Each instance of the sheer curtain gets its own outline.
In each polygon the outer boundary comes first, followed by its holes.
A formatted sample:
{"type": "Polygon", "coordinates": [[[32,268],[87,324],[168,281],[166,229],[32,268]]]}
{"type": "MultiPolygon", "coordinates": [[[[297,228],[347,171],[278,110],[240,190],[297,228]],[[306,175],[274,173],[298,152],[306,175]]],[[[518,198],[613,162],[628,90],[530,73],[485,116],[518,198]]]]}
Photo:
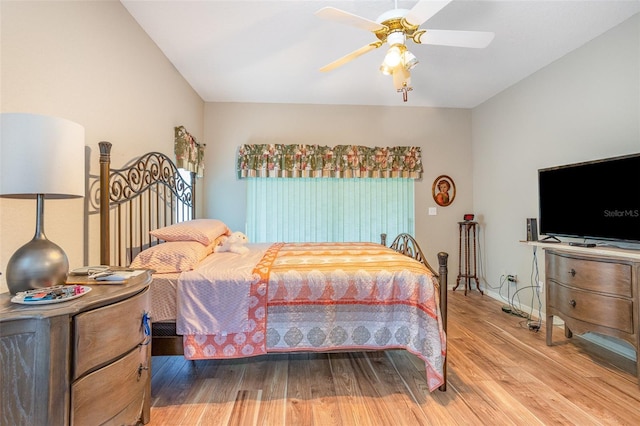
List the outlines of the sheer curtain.
{"type": "Polygon", "coordinates": [[[246,232],[250,242],[331,242],[358,241],[380,242],[380,233],[387,233],[391,239],[402,232],[414,233],[414,180],[402,178],[377,179],[365,178],[346,179],[342,178],[247,178],[247,217],[246,232]]]}

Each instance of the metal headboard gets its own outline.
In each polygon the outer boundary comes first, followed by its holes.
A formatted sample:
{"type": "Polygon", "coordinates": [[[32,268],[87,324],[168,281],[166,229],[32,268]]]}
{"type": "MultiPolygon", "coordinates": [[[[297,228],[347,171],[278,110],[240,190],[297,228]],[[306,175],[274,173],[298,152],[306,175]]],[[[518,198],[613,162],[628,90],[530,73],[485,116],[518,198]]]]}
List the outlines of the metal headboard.
{"type": "Polygon", "coordinates": [[[100,142],[100,234],[100,262],[104,265],[127,266],[139,251],[160,242],[150,235],[149,231],[178,222],[195,218],[195,172],[191,176],[191,185],[183,179],[173,161],[167,155],[157,152],[146,153],[122,169],[110,169],[111,142],[100,142]]]}

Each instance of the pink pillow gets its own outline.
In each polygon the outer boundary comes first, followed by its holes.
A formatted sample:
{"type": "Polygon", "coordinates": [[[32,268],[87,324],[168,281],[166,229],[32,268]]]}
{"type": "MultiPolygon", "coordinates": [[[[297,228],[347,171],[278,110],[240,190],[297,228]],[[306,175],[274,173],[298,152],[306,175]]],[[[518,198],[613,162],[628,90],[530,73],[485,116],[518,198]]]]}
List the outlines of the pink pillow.
{"type": "Polygon", "coordinates": [[[151,231],[150,234],[157,238],[168,242],[185,241],[197,241],[205,245],[211,245],[220,235],[228,235],[231,233],[229,228],[222,221],[215,219],[195,219],[189,221],[181,222],[165,227],[151,231]]]}
{"type": "Polygon", "coordinates": [[[164,273],[188,271],[193,269],[204,258],[213,251],[213,245],[206,246],[196,241],[177,241],[175,242],[167,242],[156,245],[142,251],[135,257],[130,267],[136,269],[151,269],[158,273],[164,273]]]}

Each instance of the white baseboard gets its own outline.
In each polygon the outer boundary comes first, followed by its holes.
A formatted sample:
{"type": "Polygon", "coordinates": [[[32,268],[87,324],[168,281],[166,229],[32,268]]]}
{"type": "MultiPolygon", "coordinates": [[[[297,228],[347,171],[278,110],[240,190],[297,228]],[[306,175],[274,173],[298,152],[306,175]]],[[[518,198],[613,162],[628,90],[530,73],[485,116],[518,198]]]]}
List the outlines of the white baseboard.
{"type": "Polygon", "coordinates": [[[611,337],[589,332],[584,334],[580,335],[581,338],[595,344],[605,348],[615,353],[631,360],[636,361],[636,353],[632,346],[621,340],[611,337]]]}

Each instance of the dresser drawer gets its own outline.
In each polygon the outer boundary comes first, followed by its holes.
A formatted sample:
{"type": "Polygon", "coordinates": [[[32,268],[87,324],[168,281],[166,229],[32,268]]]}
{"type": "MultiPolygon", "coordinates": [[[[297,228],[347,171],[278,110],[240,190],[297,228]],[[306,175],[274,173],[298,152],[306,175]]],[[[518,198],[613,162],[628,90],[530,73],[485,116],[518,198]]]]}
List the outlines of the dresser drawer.
{"type": "Polygon", "coordinates": [[[546,278],[571,286],[587,290],[627,297],[632,297],[632,285],[631,281],[632,271],[631,265],[623,263],[608,262],[578,258],[567,257],[553,253],[548,253],[546,257],[546,278]]]}
{"type": "Polygon", "coordinates": [[[136,348],[117,361],[91,373],[73,383],[71,389],[71,422],[74,426],[91,425],[135,425],[140,420],[143,404],[145,400],[150,372],[148,363],[149,345],[144,345],[136,348]]]}
{"type": "Polygon", "coordinates": [[[587,292],[579,289],[569,287],[562,285],[556,284],[548,287],[549,295],[549,302],[550,306],[556,309],[562,314],[575,319],[593,324],[618,330],[630,334],[634,334],[633,319],[633,304],[632,300],[587,292]]]}
{"type": "Polygon", "coordinates": [[[145,340],[142,322],[143,314],[149,310],[150,301],[148,287],[142,292],[124,301],[76,315],[74,319],[74,358],[72,362],[73,379],[80,377],[87,372],[98,367],[106,364],[128,352],[145,340]]]}

